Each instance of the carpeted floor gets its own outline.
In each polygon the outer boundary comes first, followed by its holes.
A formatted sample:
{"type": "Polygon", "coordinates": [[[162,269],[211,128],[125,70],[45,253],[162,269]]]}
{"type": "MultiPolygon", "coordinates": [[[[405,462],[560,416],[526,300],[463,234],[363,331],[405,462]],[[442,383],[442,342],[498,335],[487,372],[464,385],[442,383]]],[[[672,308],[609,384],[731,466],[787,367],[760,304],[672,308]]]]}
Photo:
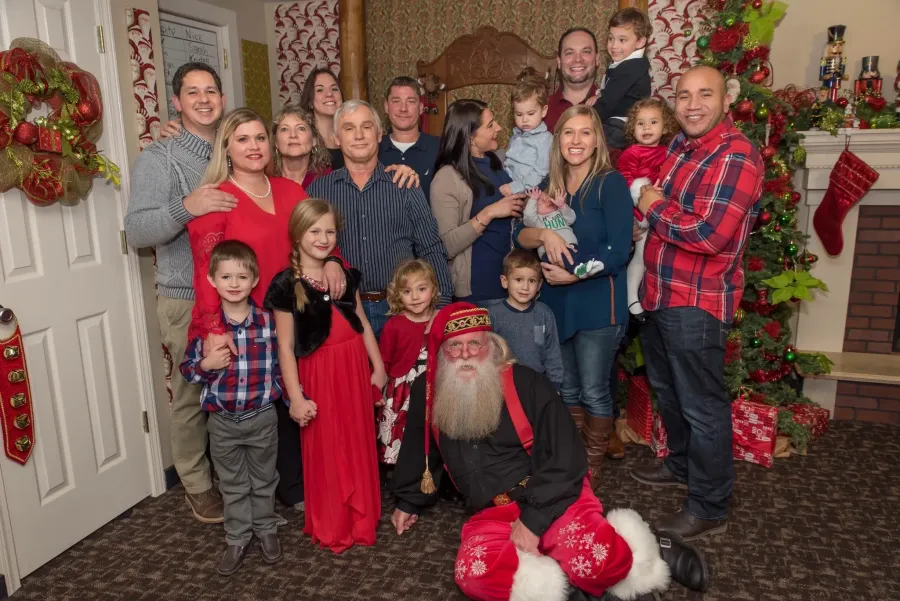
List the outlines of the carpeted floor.
{"type": "MultiPolygon", "coordinates": [[[[447,503],[424,515],[412,531],[399,538],[389,530],[390,501],[386,498],[376,547],[353,549],[339,556],[312,547],[302,535],[298,514],[284,512],[290,523],[280,534],[286,549],[285,559],[275,567],[263,564],[257,547],[252,549],[241,571],[229,578],[218,576],[214,570],[224,546],[222,528],[199,524],[189,516],[179,487],[158,498],[145,500],[134,508],[132,516],[111,523],[25,579],[23,588],[11,599],[35,601],[219,601],[321,601],[464,601],[453,581],[454,554],[465,510],[447,503]]],[[[713,569],[713,585],[706,595],[691,593],[674,584],[663,598],[668,600],[711,601],[887,601],[900,598],[900,427],[838,422],[811,449],[811,456],[777,460],[772,470],[744,463],[737,464],[736,505],[726,534],[700,543],[713,569]]],[[[651,457],[648,448],[630,446],[626,461],[608,464],[608,491],[603,499],[606,507],[629,506],[651,519],[679,507],[679,491],[650,489],[629,479],[627,469],[651,457]]]]}

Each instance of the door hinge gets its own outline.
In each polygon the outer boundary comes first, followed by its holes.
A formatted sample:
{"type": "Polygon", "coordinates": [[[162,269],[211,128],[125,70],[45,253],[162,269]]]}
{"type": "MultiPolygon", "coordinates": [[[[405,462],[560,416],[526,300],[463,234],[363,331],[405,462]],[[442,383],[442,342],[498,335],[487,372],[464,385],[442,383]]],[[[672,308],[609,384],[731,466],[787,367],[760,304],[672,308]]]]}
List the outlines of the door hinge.
{"type": "Polygon", "coordinates": [[[227,49],[223,49],[223,56],[224,60],[223,64],[224,64],[223,68],[228,70],[228,56],[227,49]]]}
{"type": "Polygon", "coordinates": [[[100,53],[105,53],[105,42],[104,38],[103,29],[101,25],[97,25],[97,34],[98,48],[100,53]]]}
{"type": "Polygon", "coordinates": [[[120,230],[120,238],[121,252],[123,255],[127,255],[128,251],[126,233],[124,230],[120,230]]]}
{"type": "Polygon", "coordinates": [[[142,416],[142,424],[143,430],[145,433],[149,433],[149,423],[148,414],[146,411],[142,411],[141,418],[142,416]]]}

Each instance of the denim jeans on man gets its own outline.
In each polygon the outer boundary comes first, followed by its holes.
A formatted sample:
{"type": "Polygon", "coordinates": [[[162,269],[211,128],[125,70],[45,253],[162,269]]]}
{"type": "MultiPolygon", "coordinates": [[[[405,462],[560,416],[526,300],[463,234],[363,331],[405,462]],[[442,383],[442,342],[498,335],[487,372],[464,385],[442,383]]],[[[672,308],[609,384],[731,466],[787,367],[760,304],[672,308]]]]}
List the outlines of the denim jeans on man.
{"type": "Polygon", "coordinates": [[[676,307],[651,312],[641,331],[641,340],[650,385],[658,397],[660,414],[667,432],[669,452],[665,465],[676,478],[688,484],[688,496],[684,506],[687,512],[701,519],[723,519],[727,517],[728,501],[732,493],[734,481],[732,441],[731,404],[724,387],[724,368],[725,342],[729,327],[704,310],[693,307],[676,307]]]}
{"type": "Polygon", "coordinates": [[[593,330],[581,330],[561,345],[562,358],[564,373],[561,394],[564,403],[568,406],[583,406],[588,414],[594,417],[605,418],[613,418],[613,402],[610,387],[610,374],[619,344],[626,331],[626,326],[622,324],[593,330]]]}
{"type": "Polygon", "coordinates": [[[363,306],[364,312],[369,322],[377,339],[380,338],[381,331],[389,318],[387,314],[389,309],[387,300],[382,300],[378,301],[363,301],[363,306]]]}

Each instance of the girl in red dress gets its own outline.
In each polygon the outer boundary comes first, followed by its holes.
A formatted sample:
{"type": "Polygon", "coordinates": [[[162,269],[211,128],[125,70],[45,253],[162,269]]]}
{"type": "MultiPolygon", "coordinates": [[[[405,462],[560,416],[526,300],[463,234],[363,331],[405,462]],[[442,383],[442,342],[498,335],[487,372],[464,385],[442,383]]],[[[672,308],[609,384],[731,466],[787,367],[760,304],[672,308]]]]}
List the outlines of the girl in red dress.
{"type": "Polygon", "coordinates": [[[406,260],[398,266],[387,289],[389,314],[395,315],[384,326],[380,339],[379,346],[388,378],[385,406],[381,410],[379,418],[379,458],[383,463],[393,465],[397,460],[404,431],[412,383],[425,369],[427,356],[426,331],[434,315],[439,298],[439,285],[433,268],[424,259],[406,260]]]}
{"type": "Polygon", "coordinates": [[[635,209],[635,217],[645,232],[635,243],[635,251],[627,269],[627,283],[629,312],[639,318],[644,314],[639,299],[639,291],[645,270],[643,258],[643,253],[647,235],[648,224],[645,217],[637,208],[641,188],[648,184],[656,184],[659,177],[659,171],[667,153],[667,144],[679,129],[674,113],[663,100],[656,98],[649,98],[636,102],[629,111],[626,126],[626,134],[628,141],[632,143],[619,157],[617,167],[630,187],[635,209]]]}
{"type": "Polygon", "coordinates": [[[339,553],[355,544],[372,545],[381,513],[378,464],[372,422],[372,385],[383,389],[387,379],[375,336],[363,311],[358,290],[360,275],[356,269],[346,269],[347,289],[339,298],[329,294],[324,279],[326,260],[335,247],[339,222],[333,209],[325,200],[309,199],[293,208],[288,227],[293,247],[289,267],[274,277],[266,294],[264,306],[274,312],[279,349],[278,354],[290,406],[290,416],[301,425],[301,443],[305,497],[305,533],[312,537],[313,542],[339,553]]]}

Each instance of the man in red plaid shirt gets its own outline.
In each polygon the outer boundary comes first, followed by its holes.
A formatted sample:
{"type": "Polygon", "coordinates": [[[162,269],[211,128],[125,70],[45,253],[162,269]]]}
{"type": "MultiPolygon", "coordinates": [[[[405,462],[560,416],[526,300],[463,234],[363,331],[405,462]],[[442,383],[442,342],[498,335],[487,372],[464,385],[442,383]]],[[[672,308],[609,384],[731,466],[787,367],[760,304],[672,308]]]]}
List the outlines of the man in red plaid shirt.
{"type": "Polygon", "coordinates": [[[642,288],[642,305],[650,317],[640,333],[649,381],[658,397],[660,413],[668,434],[669,455],[663,463],[631,472],[633,477],[644,484],[683,486],[689,490],[682,510],[656,521],[654,528],[679,535],[688,541],[725,530],[734,477],[732,450],[731,404],[724,387],[724,358],[726,337],[744,287],[743,250],[758,212],[765,167],[756,148],[735,126],[727,112],[732,99],[726,93],[725,78],[712,67],[694,67],[682,76],[676,88],[675,112],[683,131],[671,144],[660,174],[659,187],[644,186],[638,208],[648,217],[649,234],[645,249],[646,272],[642,288]]]}

